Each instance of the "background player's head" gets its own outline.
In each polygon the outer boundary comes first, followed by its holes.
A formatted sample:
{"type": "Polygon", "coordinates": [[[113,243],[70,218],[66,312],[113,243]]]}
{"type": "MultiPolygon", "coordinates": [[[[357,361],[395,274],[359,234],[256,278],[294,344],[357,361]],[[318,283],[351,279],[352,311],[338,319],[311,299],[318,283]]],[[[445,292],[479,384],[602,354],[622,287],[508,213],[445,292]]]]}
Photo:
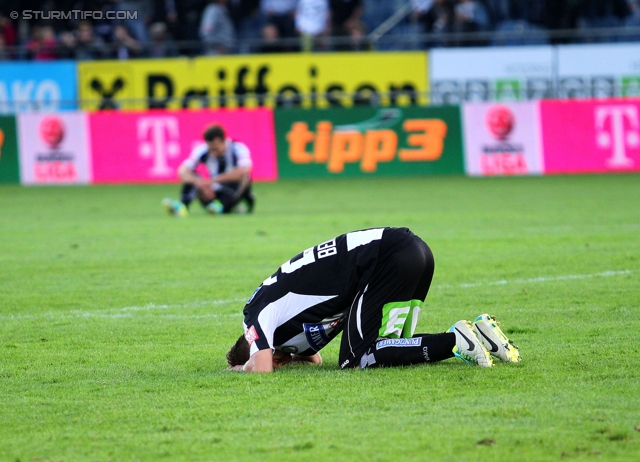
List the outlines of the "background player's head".
{"type": "Polygon", "coordinates": [[[232,367],[240,365],[244,365],[249,359],[250,355],[250,348],[243,333],[238,339],[236,343],[231,347],[226,356],[229,366],[232,367]]]}
{"type": "Polygon", "coordinates": [[[223,127],[217,124],[214,124],[207,127],[204,132],[203,137],[207,144],[211,153],[219,157],[222,156],[226,147],[225,143],[226,135],[225,131],[223,127]]]}

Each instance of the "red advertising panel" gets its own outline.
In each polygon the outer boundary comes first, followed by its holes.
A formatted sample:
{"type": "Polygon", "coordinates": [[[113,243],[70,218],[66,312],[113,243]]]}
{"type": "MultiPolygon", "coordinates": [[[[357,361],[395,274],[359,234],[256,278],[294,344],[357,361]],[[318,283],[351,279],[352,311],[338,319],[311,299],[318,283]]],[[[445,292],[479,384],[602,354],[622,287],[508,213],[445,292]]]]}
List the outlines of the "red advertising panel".
{"type": "Polygon", "coordinates": [[[137,112],[99,112],[89,114],[93,164],[94,183],[149,183],[178,182],[176,169],[191,152],[194,146],[203,142],[202,133],[207,126],[213,123],[221,124],[231,138],[245,143],[250,149],[254,165],[252,175],[253,181],[276,181],[277,169],[274,135],[273,114],[271,109],[254,109],[250,110],[157,111],[137,112]]]}
{"type": "Polygon", "coordinates": [[[27,113],[18,115],[18,128],[20,144],[20,175],[22,184],[82,184],[91,182],[91,171],[90,158],[88,151],[86,114],[78,112],[62,112],[58,113],[27,113]]]}
{"type": "Polygon", "coordinates": [[[472,176],[525,175],[542,174],[543,169],[540,145],[540,122],[537,102],[511,102],[509,103],[465,103],[463,107],[465,154],[465,166],[467,174],[472,176]]]}
{"type": "Polygon", "coordinates": [[[640,171],[640,100],[627,99],[621,100],[555,101],[541,101],[541,109],[545,173],[595,173],[640,171]]]}

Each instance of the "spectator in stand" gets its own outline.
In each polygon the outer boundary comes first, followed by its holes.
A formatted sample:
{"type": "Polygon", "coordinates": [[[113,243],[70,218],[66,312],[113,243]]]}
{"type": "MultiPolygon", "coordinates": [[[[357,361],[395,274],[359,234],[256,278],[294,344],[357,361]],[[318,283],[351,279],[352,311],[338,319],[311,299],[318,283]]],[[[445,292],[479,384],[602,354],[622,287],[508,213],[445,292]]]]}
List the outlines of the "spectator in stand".
{"type": "Polygon", "coordinates": [[[32,37],[27,44],[27,48],[29,56],[32,60],[42,61],[55,60],[57,56],[56,50],[57,46],[57,42],[53,28],[50,26],[40,27],[35,25],[32,29],[32,37]]]}
{"type": "Polygon", "coordinates": [[[147,25],[152,20],[153,8],[153,4],[151,0],[112,0],[115,5],[115,10],[128,13],[126,19],[122,20],[127,29],[127,34],[138,42],[143,44],[148,42],[147,25]]]}
{"type": "Polygon", "coordinates": [[[5,38],[1,33],[0,35],[0,61],[10,60],[11,59],[11,55],[6,47],[5,38]]]}
{"type": "MultiPolygon", "coordinates": [[[[294,18],[297,4],[297,0],[261,0],[261,10],[266,22],[275,25],[278,30],[278,37],[285,39],[289,39],[296,36],[294,18]]],[[[288,44],[284,45],[285,50],[291,50],[295,48],[288,44]]]]}
{"type": "MultiPolygon", "coordinates": [[[[358,23],[362,20],[363,8],[362,0],[330,0],[331,16],[331,31],[333,36],[341,38],[344,37],[351,37],[355,33],[357,36],[358,31],[354,31],[354,27],[360,27],[358,23]]],[[[335,49],[346,50],[350,49],[350,44],[344,42],[340,40],[335,49]]]]}
{"type": "Polygon", "coordinates": [[[286,47],[283,46],[280,42],[281,37],[280,36],[278,27],[274,24],[269,22],[264,25],[261,32],[262,34],[262,44],[259,51],[262,53],[277,53],[286,51],[286,47]]]}
{"type": "MultiPolygon", "coordinates": [[[[429,34],[447,34],[453,31],[453,19],[454,15],[453,8],[449,0],[435,0],[432,2],[423,2],[422,5],[417,5],[413,12],[414,18],[422,27],[423,32],[429,34]]],[[[443,46],[447,46],[448,42],[443,38],[429,39],[425,44],[427,48],[443,46]]]]}
{"type": "Polygon", "coordinates": [[[316,49],[322,49],[326,47],[326,43],[322,42],[323,37],[325,37],[328,31],[329,19],[329,7],[328,0],[299,0],[296,11],[295,19],[296,31],[300,34],[302,45],[301,49],[305,52],[310,52],[316,49]]]}
{"type": "MultiPolygon", "coordinates": [[[[627,0],[578,0],[576,6],[577,24],[578,28],[587,31],[590,29],[603,28],[610,28],[622,26],[625,20],[631,13],[627,0]]],[[[603,42],[618,41],[615,35],[594,35],[586,33],[585,36],[585,41],[596,41],[603,42]]]]}
{"type": "Polygon", "coordinates": [[[107,49],[103,40],[94,33],[93,25],[89,21],[83,20],[78,23],[76,34],[75,59],[80,60],[93,60],[107,57],[107,49]]]}
{"type": "MultiPolygon", "coordinates": [[[[480,32],[488,30],[490,26],[489,17],[487,10],[478,0],[459,0],[454,8],[454,22],[453,27],[455,32],[480,32]]],[[[480,45],[485,44],[485,41],[479,40],[465,40],[458,43],[459,46],[476,45],[480,45]]]]}
{"type": "Polygon", "coordinates": [[[59,34],[58,51],[58,55],[59,59],[75,59],[75,50],[77,45],[77,41],[75,36],[73,32],[67,31],[63,31],[59,34]]]}
{"type": "Polygon", "coordinates": [[[264,18],[260,9],[260,0],[230,0],[228,6],[232,21],[238,37],[238,52],[244,54],[254,52],[257,48],[257,44],[262,36],[262,30],[264,26],[264,18]]]}
{"type": "Polygon", "coordinates": [[[5,46],[11,47],[16,45],[17,33],[12,21],[7,17],[0,12],[0,37],[1,35],[5,46]]]}
{"type": "Polygon", "coordinates": [[[125,60],[138,57],[141,55],[143,47],[136,39],[132,37],[128,29],[122,24],[118,24],[114,29],[112,48],[113,52],[112,57],[121,60],[125,60]]]}
{"type": "Polygon", "coordinates": [[[152,58],[176,57],[179,54],[177,46],[171,37],[170,37],[167,25],[163,22],[157,22],[150,25],[148,33],[149,33],[150,41],[148,45],[148,51],[147,55],[152,58]]]}
{"type": "Polygon", "coordinates": [[[202,15],[200,26],[200,37],[205,45],[205,53],[211,55],[232,53],[235,46],[235,31],[232,24],[226,4],[228,0],[212,0],[205,9],[202,15]]]}
{"type": "Polygon", "coordinates": [[[177,39],[183,37],[180,37],[181,32],[180,27],[182,8],[184,2],[180,2],[177,0],[153,0],[153,12],[148,32],[149,39],[154,40],[151,36],[151,28],[154,24],[161,23],[165,24],[166,32],[167,36],[177,39]]]}

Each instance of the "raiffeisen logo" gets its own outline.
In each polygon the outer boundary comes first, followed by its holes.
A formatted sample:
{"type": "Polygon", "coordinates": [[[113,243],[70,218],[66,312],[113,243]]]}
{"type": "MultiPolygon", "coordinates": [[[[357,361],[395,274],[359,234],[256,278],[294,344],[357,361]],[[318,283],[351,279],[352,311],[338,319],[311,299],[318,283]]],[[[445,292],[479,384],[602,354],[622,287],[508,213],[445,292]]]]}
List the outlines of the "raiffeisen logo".
{"type": "Polygon", "coordinates": [[[41,121],[39,125],[39,134],[42,141],[51,149],[58,149],[65,136],[65,126],[61,119],[55,116],[46,116],[41,121]]]}

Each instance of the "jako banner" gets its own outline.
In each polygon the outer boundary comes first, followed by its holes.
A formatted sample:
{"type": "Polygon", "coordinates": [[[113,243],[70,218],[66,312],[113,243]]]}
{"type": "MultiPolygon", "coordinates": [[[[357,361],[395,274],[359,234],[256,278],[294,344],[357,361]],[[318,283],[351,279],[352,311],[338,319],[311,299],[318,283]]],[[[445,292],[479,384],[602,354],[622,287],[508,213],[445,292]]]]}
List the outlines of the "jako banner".
{"type": "Polygon", "coordinates": [[[253,161],[252,177],[254,181],[273,181],[277,179],[277,171],[274,136],[273,114],[270,109],[252,109],[254,110],[180,111],[118,112],[114,111],[89,113],[94,175],[94,183],[153,183],[178,182],[177,168],[184,159],[189,156],[195,146],[204,142],[201,136],[208,125],[218,123],[226,129],[228,136],[244,143],[249,147],[253,161]]]}
{"type": "Polygon", "coordinates": [[[0,114],[14,113],[30,111],[44,111],[51,112],[61,110],[72,110],[77,108],[76,62],[64,61],[43,63],[35,62],[14,62],[0,63],[0,114]]]}
{"type": "Polygon", "coordinates": [[[362,108],[315,110],[276,110],[276,133],[280,176],[292,178],[303,177],[358,176],[369,175],[406,175],[463,173],[462,142],[460,114],[460,107],[406,107],[402,108],[362,108]]]}
{"type": "Polygon", "coordinates": [[[463,108],[465,156],[465,165],[467,174],[473,176],[514,175],[543,174],[538,102],[513,102],[511,103],[464,103],[463,108]]]}
{"type": "Polygon", "coordinates": [[[0,116],[0,183],[19,183],[19,173],[18,150],[18,146],[16,128],[16,119],[12,116],[0,116]]]}
{"type": "Polygon", "coordinates": [[[80,96],[83,100],[83,109],[95,110],[106,109],[160,109],[283,106],[317,108],[375,104],[390,105],[416,105],[426,103],[427,77],[427,55],[423,52],[396,52],[392,53],[330,53],[242,55],[232,56],[118,61],[81,62],[78,66],[80,96]]]}
{"type": "Polygon", "coordinates": [[[91,182],[91,171],[90,158],[88,152],[86,114],[81,112],[61,112],[51,114],[35,113],[19,114],[18,119],[18,126],[20,145],[20,172],[22,184],[85,184],[91,182]]]}
{"type": "Polygon", "coordinates": [[[640,171],[640,100],[626,99],[613,100],[565,101],[540,101],[542,124],[545,173],[557,174],[568,173],[604,173],[640,171]]]}

